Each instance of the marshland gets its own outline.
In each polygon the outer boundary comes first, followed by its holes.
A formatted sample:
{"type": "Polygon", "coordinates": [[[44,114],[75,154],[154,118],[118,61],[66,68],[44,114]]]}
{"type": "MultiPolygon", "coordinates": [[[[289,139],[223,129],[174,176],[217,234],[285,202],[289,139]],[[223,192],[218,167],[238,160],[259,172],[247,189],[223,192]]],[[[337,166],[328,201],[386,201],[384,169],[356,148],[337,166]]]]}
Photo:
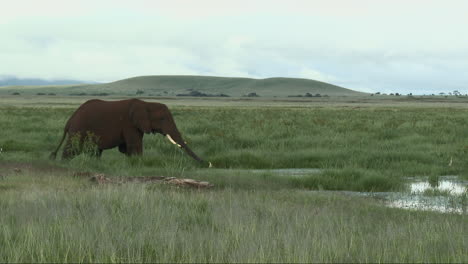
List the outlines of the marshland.
{"type": "MultiPolygon", "coordinates": [[[[380,199],[349,193],[411,193],[408,183],[412,179],[426,179],[435,185],[447,175],[461,181],[468,180],[468,99],[461,97],[446,97],[335,96],[315,98],[217,98],[141,97],[142,100],[165,103],[169,108],[183,137],[193,151],[213,164],[213,168],[202,167],[161,135],[145,135],[142,157],[127,157],[116,150],[105,150],[100,159],[83,154],[69,161],[48,159],[59,142],[65,123],[78,106],[92,97],[80,96],[40,96],[32,95],[4,95],[0,100],[0,245],[0,262],[460,262],[468,262],[467,219],[467,189],[455,195],[446,192],[426,191],[422,195],[450,197],[458,211],[445,212],[412,208],[408,209],[389,207],[380,199]],[[213,188],[200,190],[155,183],[95,184],[85,177],[76,177],[78,171],[118,178],[149,176],[188,178],[213,183],[213,188]],[[303,172],[287,174],[283,172],[295,169],[303,172]]],[[[118,100],[124,96],[107,96],[104,100],[118,100]]]]}

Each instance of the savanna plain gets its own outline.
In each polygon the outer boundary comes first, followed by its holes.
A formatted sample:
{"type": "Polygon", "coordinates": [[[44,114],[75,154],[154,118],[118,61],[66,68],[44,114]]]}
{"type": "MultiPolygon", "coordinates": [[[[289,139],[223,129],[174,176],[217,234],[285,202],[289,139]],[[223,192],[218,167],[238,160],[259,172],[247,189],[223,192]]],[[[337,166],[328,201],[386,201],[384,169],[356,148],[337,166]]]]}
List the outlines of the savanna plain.
{"type": "Polygon", "coordinates": [[[48,159],[60,140],[65,123],[76,108],[89,97],[5,96],[0,99],[0,262],[430,262],[468,263],[468,224],[466,212],[459,214],[389,208],[377,200],[348,195],[344,191],[382,192],[403,190],[408,177],[433,177],[453,175],[468,179],[468,98],[419,99],[406,97],[396,100],[381,97],[295,99],[218,99],[142,98],[147,101],[158,101],[168,105],[183,136],[193,151],[213,164],[214,168],[203,168],[160,135],[146,135],[144,139],[144,154],[140,157],[127,157],[114,150],[106,150],[100,160],[83,154],[69,161],[48,159]],[[213,188],[200,190],[155,183],[96,184],[83,177],[75,177],[77,172],[97,173],[116,178],[144,176],[160,176],[196,179],[214,184],[213,188]],[[314,168],[316,172],[299,176],[274,174],[271,169],[314,168]]]}

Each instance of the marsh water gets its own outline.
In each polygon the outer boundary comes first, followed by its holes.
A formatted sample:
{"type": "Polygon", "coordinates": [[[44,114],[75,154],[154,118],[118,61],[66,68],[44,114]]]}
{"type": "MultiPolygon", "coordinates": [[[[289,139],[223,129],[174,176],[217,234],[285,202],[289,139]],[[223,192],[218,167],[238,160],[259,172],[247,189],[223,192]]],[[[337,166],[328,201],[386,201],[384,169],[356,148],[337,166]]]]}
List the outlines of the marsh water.
{"type": "MultiPolygon", "coordinates": [[[[447,213],[457,213],[466,214],[468,211],[468,180],[462,180],[456,176],[441,176],[435,181],[430,181],[429,178],[406,178],[406,190],[399,192],[366,192],[336,191],[348,195],[367,197],[380,200],[386,206],[391,207],[415,210],[435,211],[447,213]]],[[[265,173],[269,173],[277,175],[298,177],[305,176],[312,174],[321,173],[320,169],[299,168],[301,169],[283,169],[261,170],[250,170],[253,174],[265,173]]]]}
{"type": "Polygon", "coordinates": [[[396,192],[369,194],[372,197],[384,199],[387,206],[407,209],[435,211],[451,213],[468,213],[468,181],[464,181],[455,176],[444,176],[439,178],[439,182],[431,183],[425,179],[408,179],[409,192],[396,192]]]}
{"type": "Polygon", "coordinates": [[[320,173],[322,171],[321,169],[313,168],[293,168],[291,169],[270,169],[272,170],[264,169],[259,169],[249,170],[249,172],[256,173],[256,174],[261,173],[269,173],[277,175],[286,176],[304,176],[312,174],[320,173]]]}

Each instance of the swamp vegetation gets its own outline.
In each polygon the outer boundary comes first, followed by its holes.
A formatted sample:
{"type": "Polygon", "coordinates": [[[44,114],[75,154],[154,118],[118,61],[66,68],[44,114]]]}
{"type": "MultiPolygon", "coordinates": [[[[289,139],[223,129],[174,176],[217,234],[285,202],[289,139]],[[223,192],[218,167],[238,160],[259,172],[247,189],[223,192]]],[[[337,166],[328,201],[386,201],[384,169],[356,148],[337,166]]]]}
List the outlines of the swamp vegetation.
{"type": "Polygon", "coordinates": [[[1,138],[0,144],[0,262],[468,262],[467,214],[447,214],[384,207],[377,201],[335,192],[310,192],[314,190],[382,192],[403,190],[407,177],[427,177],[431,179],[447,175],[455,175],[462,179],[468,179],[468,107],[451,107],[450,101],[414,106],[410,103],[398,106],[361,103],[316,104],[312,101],[277,106],[275,102],[258,101],[240,106],[224,101],[219,104],[194,102],[188,99],[164,102],[169,105],[179,129],[191,148],[201,157],[212,162],[214,169],[202,168],[183,152],[158,135],[145,135],[143,156],[127,158],[116,150],[105,150],[100,160],[82,154],[69,162],[48,160],[48,156],[58,143],[66,121],[81,102],[77,100],[61,105],[56,97],[48,104],[19,104],[1,100],[0,109],[1,138]],[[161,176],[197,179],[212,182],[216,187],[205,191],[188,190],[159,184],[94,185],[87,180],[72,175],[76,172],[104,173],[109,177],[161,176]],[[299,176],[283,177],[267,170],[284,168],[315,168],[317,172],[299,176]],[[251,173],[263,169],[265,173],[251,173]]]}

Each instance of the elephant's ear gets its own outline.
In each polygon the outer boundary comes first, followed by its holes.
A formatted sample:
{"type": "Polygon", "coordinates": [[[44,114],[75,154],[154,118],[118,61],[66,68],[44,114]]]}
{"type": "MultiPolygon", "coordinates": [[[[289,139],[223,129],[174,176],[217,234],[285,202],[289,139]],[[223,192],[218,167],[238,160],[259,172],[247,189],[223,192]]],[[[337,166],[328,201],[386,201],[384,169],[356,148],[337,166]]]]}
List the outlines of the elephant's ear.
{"type": "Polygon", "coordinates": [[[147,105],[145,102],[141,102],[135,101],[130,106],[129,112],[130,118],[130,119],[137,128],[141,131],[145,133],[150,133],[151,131],[151,125],[149,117],[149,113],[147,105]]]}

